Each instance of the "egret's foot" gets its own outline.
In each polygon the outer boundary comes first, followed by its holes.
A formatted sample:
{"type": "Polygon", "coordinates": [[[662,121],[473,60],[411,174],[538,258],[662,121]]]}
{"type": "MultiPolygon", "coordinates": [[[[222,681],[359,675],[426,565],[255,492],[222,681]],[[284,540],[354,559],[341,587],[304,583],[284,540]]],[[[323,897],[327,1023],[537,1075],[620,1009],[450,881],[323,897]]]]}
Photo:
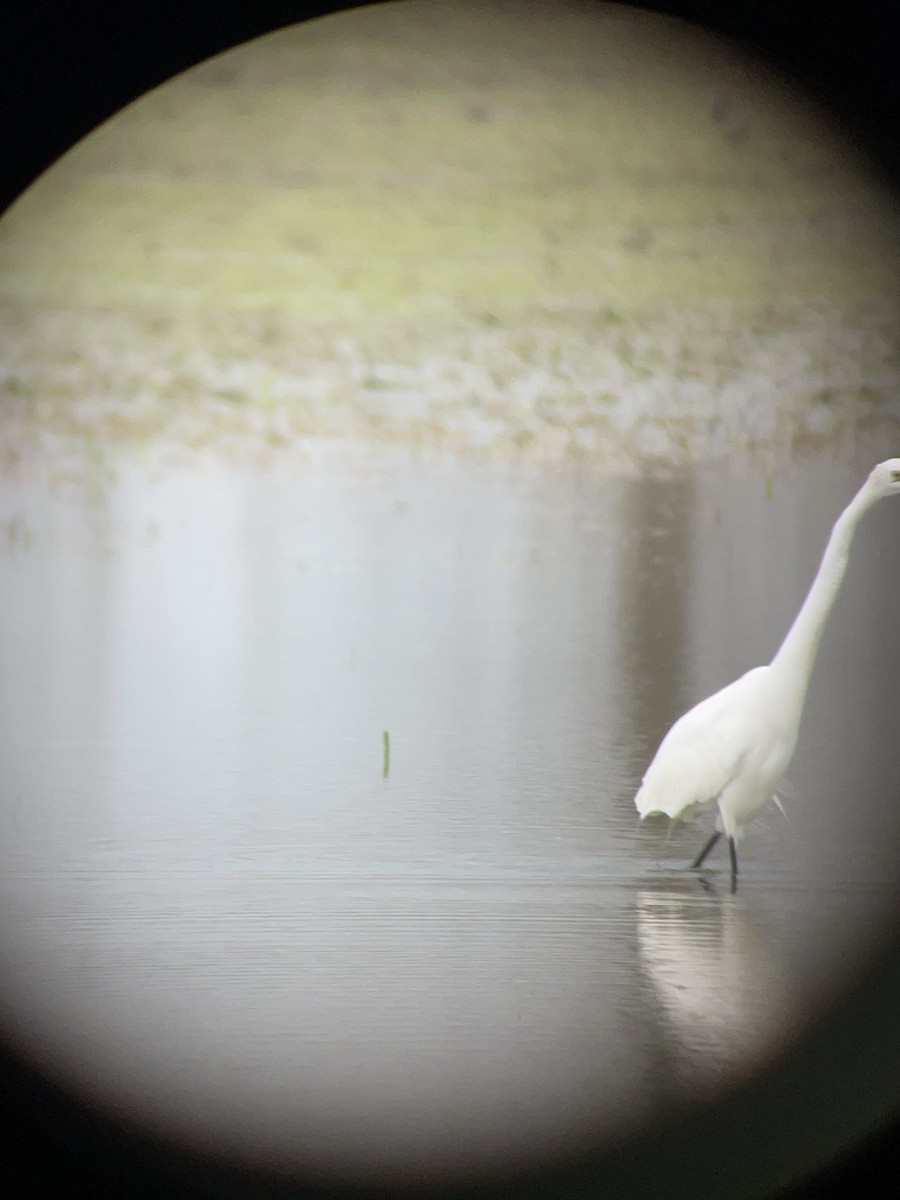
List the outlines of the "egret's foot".
{"type": "Polygon", "coordinates": [[[729,845],[729,851],[731,870],[731,894],[736,893],[737,887],[738,867],[735,841],[733,837],[729,837],[728,841],[729,845]]]}
{"type": "Polygon", "coordinates": [[[700,867],[708,855],[720,839],[721,835],[721,831],[715,831],[707,842],[699,854],[690,865],[692,870],[700,867]]]}

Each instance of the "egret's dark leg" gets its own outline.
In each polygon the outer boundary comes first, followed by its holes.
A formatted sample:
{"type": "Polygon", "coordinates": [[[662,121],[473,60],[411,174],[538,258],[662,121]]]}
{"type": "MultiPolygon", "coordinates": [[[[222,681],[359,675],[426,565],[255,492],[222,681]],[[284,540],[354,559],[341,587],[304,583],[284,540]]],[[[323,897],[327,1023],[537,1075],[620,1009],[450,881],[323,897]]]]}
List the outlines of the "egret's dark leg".
{"type": "Polygon", "coordinates": [[[738,867],[735,841],[733,837],[728,838],[731,872],[731,892],[735,893],[737,889],[737,885],[738,867]]]}
{"type": "Polygon", "coordinates": [[[721,836],[721,832],[716,830],[707,842],[699,854],[691,864],[692,869],[700,867],[705,859],[717,843],[721,836]]]}

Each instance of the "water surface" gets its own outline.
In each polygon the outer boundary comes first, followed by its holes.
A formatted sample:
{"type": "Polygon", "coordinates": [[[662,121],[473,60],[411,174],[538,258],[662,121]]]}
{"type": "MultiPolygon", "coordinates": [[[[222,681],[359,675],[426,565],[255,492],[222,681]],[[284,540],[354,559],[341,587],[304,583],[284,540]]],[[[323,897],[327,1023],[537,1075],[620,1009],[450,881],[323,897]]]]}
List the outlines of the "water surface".
{"type": "Polygon", "coordinates": [[[156,473],[131,465],[86,484],[7,475],[0,488],[0,760],[3,764],[0,911],[6,972],[0,1002],[5,1029],[54,1076],[120,1113],[249,1159],[398,1176],[424,1168],[445,1179],[624,1134],[773,1060],[876,948],[889,923],[897,883],[896,716],[900,670],[900,504],[884,503],[866,518],[816,666],[782,817],[773,807],[755,823],[742,848],[741,890],[728,894],[725,853],[717,852],[702,878],[683,869],[711,826],[639,825],[632,795],[661,735],[683,709],[773,653],[809,585],[831,524],[872,464],[802,463],[774,479],[735,465],[660,482],[599,478],[586,469],[533,470],[427,462],[287,464],[257,471],[211,462],[156,473]],[[390,771],[383,779],[383,731],[390,733],[390,771]]]}

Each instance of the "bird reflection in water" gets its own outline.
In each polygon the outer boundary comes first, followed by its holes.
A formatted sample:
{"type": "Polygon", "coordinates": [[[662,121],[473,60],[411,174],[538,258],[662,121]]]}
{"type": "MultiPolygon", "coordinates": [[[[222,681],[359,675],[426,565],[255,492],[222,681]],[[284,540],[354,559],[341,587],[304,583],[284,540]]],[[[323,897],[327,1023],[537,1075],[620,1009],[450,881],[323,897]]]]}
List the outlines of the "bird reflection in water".
{"type": "Polygon", "coordinates": [[[669,886],[639,889],[636,896],[637,943],[642,971],[653,989],[658,1024],[679,1085],[692,1088],[726,1083],[749,1073],[780,1053],[799,1031],[792,1017],[798,1007],[790,966],[780,952],[765,914],[738,898],[716,892],[713,882],[701,875],[702,891],[685,881],[684,890],[669,886]]]}

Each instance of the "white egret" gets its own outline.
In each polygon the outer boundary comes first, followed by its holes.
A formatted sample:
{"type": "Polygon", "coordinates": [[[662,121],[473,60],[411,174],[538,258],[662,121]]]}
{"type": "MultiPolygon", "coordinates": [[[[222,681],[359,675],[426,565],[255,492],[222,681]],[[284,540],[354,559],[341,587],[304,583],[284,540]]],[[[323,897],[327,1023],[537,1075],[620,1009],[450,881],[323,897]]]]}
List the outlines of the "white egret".
{"type": "Polygon", "coordinates": [[[823,629],[843,578],[854,533],[861,517],[879,498],[900,492],[900,457],[878,464],[835,523],[809,594],[770,664],[756,667],[688,711],[668,731],[645,774],[634,801],[642,819],[658,813],[683,821],[715,806],[717,810],[715,831],[691,865],[698,868],[724,833],[729,841],[732,892],[736,890],[738,869],[736,848],[748,824],[767,804],[794,751],[808,683],[823,629]]]}

